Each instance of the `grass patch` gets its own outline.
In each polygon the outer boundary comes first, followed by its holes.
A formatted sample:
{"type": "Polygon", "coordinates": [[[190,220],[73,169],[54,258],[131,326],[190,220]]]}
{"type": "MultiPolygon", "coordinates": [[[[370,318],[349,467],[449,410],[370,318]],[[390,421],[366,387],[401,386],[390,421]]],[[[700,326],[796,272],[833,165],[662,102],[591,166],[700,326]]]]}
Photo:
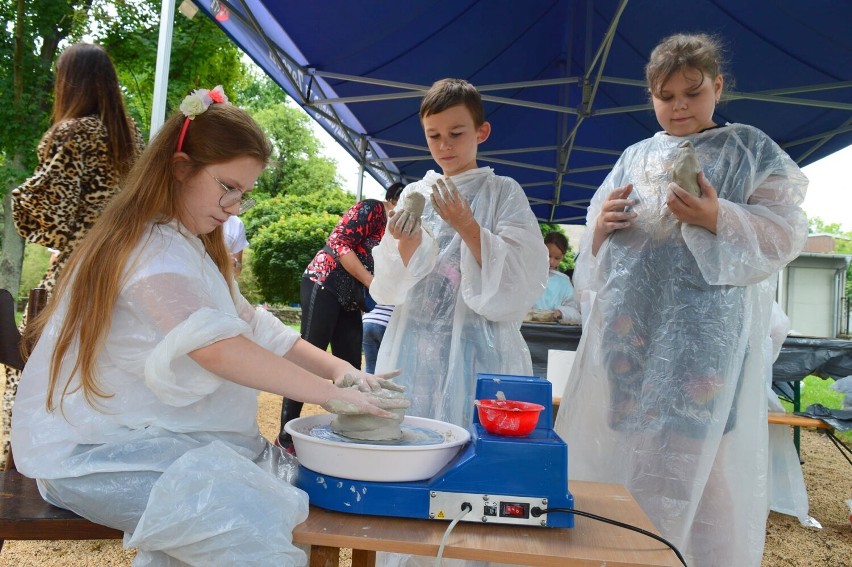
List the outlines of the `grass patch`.
{"type": "MultiPolygon", "coordinates": [[[[801,399],[800,407],[803,411],[810,405],[818,403],[830,409],[841,409],[844,395],[831,388],[835,380],[827,379],[823,379],[812,375],[805,378],[800,385],[801,399]]],[[[841,439],[847,442],[852,442],[852,430],[844,432],[836,432],[836,435],[841,439]]],[[[788,412],[793,412],[793,407],[792,403],[781,400],[782,404],[788,412]]]]}

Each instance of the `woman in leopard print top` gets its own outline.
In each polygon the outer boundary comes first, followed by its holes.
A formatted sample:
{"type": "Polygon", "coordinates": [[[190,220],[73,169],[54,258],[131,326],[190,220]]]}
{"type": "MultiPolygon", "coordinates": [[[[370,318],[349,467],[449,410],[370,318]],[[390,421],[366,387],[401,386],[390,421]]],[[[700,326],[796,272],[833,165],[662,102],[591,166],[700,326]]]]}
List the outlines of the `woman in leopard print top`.
{"type": "MultiPolygon", "coordinates": [[[[26,241],[51,248],[57,251],[40,285],[50,294],[68,258],[120,187],[120,182],[144,147],[141,132],[125,110],[115,69],[109,56],[101,46],[90,44],[75,44],[64,50],[57,61],[52,124],[37,146],[38,164],[33,175],[12,192],[13,216],[17,231],[26,241]]],[[[7,368],[3,407],[2,451],[4,460],[7,453],[11,411],[20,374],[7,368]]]]}

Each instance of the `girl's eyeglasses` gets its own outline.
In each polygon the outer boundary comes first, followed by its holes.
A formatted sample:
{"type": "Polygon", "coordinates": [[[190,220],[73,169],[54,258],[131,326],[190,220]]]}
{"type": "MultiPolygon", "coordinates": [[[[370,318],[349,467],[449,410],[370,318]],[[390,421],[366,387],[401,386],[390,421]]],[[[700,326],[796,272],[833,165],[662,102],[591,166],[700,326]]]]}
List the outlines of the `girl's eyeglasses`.
{"type": "Polygon", "coordinates": [[[257,202],[255,198],[247,197],[241,191],[224,183],[210,172],[205,169],[204,171],[208,173],[221,187],[225,192],[222,196],[219,201],[220,206],[224,208],[230,207],[239,202],[240,203],[239,214],[241,214],[253,207],[257,202]]]}

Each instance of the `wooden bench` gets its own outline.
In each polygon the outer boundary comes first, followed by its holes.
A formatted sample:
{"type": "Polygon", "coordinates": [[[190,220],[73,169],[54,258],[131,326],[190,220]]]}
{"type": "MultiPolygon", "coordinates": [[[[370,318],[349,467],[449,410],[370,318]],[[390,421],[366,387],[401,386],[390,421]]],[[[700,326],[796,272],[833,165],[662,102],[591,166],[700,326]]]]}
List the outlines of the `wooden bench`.
{"type": "Polygon", "coordinates": [[[784,412],[769,412],[768,417],[768,423],[775,425],[787,425],[795,427],[802,427],[834,431],[834,428],[826,422],[816,418],[806,417],[784,412]]]}
{"type": "MultiPolygon", "coordinates": [[[[800,427],[812,428],[823,432],[841,453],[850,465],[852,465],[852,449],[834,434],[835,428],[830,424],[820,419],[783,412],[769,412],[768,417],[769,424],[782,425],[788,425],[795,428],[800,427]]],[[[797,453],[800,446],[796,445],[797,453]]]]}
{"type": "MultiPolygon", "coordinates": [[[[76,540],[99,539],[122,539],[123,532],[91,522],[67,510],[53,506],[44,501],[39,493],[35,480],[25,477],[16,470],[11,448],[6,463],[6,470],[0,473],[0,553],[5,540],[76,540]]],[[[0,323],[0,340],[5,346],[0,352],[19,352],[20,335],[14,321],[14,299],[7,290],[0,290],[0,303],[4,304],[1,311],[3,319],[0,323]]],[[[36,288],[30,292],[28,307],[28,320],[32,319],[45,304],[46,294],[44,289],[36,288]]],[[[4,356],[0,363],[21,370],[23,360],[4,356]]]]}

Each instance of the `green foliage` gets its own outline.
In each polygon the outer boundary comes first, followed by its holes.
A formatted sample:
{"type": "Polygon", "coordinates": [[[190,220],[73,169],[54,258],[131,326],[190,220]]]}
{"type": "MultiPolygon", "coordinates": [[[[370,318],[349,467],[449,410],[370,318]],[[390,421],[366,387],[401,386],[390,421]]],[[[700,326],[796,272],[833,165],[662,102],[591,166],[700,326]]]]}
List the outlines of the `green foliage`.
{"type": "MultiPolygon", "coordinates": [[[[800,383],[801,393],[800,409],[805,410],[808,406],[818,403],[830,409],[841,409],[844,395],[831,388],[833,381],[820,378],[816,376],[808,376],[800,383]]],[[[847,442],[852,442],[852,431],[836,433],[839,437],[847,442]]],[[[782,400],[782,404],[788,412],[792,412],[793,408],[792,404],[782,400]]]]}
{"type": "Polygon", "coordinates": [[[252,261],[253,253],[251,248],[245,248],[243,251],[243,267],[241,272],[237,279],[240,289],[241,294],[252,304],[260,304],[264,302],[262,294],[253,271],[252,261]]]}
{"type": "Polygon", "coordinates": [[[51,253],[47,248],[37,245],[27,243],[25,248],[20,287],[18,293],[18,298],[26,298],[32,288],[37,287],[48,270],[51,253]]]}
{"type": "Polygon", "coordinates": [[[252,266],[257,282],[263,293],[264,298],[269,302],[288,303],[298,302],[301,277],[305,269],[318,250],[323,247],[328,235],[339,220],[339,216],[323,212],[319,214],[298,214],[286,216],[260,229],[252,240],[252,266]]]}
{"type": "Polygon", "coordinates": [[[353,205],[355,201],[352,195],[338,189],[306,195],[288,195],[259,200],[258,204],[241,216],[245,226],[247,238],[251,241],[260,229],[273,223],[282,218],[300,214],[312,214],[324,212],[339,218],[353,205]]]}
{"type": "MultiPolygon", "coordinates": [[[[283,90],[267,77],[252,71],[245,63],[237,46],[208,18],[200,15],[190,20],[176,12],[171,50],[166,115],[176,110],[184,96],[193,89],[222,84],[231,101],[250,110],[267,133],[275,149],[274,161],[259,181],[256,193],[262,202],[245,217],[248,238],[258,252],[256,261],[247,253],[240,286],[254,302],[288,295],[287,301],[298,300],[298,281],[304,268],[323,243],[340,216],[354,203],[354,197],[343,192],[334,161],[320,155],[321,146],[310,128],[310,118],[290,102],[283,90]],[[289,281],[286,294],[274,285],[275,280],[289,281]]],[[[76,41],[92,41],[105,46],[115,64],[127,108],[143,132],[150,126],[161,5],[159,0],[110,1],[106,0],[0,0],[0,9],[6,22],[0,53],[0,91],[7,103],[0,111],[0,196],[32,173],[36,160],[35,147],[49,125],[52,100],[53,64],[61,48],[76,41]],[[16,55],[15,21],[20,23],[19,51],[16,55]]],[[[43,257],[31,265],[29,246],[22,288],[31,287],[41,279],[47,267],[43,257]]]]}
{"type": "MultiPolygon", "coordinates": [[[[147,131],[151,121],[152,97],[155,76],[161,2],[157,0],[140,0],[133,2],[109,2],[98,0],[92,13],[99,24],[90,35],[107,49],[117,68],[120,81],[125,90],[125,100],[128,110],[142,130],[147,131]],[[111,10],[116,16],[108,17],[111,10]]],[[[235,94],[245,89],[252,80],[241,58],[241,51],[209,18],[199,15],[190,20],[175,11],[167,91],[166,116],[176,111],[184,96],[196,88],[210,88],[221,84],[234,103],[240,104],[235,94]]]]}
{"type": "Polygon", "coordinates": [[[48,126],[52,100],[52,66],[60,44],[66,37],[81,33],[79,13],[85,14],[91,1],[53,0],[31,0],[19,3],[13,0],[0,0],[0,8],[5,24],[0,47],[0,89],[4,103],[0,108],[0,152],[6,156],[0,172],[0,197],[27,177],[32,171],[36,162],[35,149],[39,139],[48,126]]]}
{"type": "Polygon", "coordinates": [[[270,108],[280,104],[285,104],[287,100],[287,95],[284,90],[265,74],[252,72],[254,68],[250,68],[249,72],[252,79],[247,85],[236,93],[236,97],[240,101],[240,105],[251,112],[266,108],[270,108]]]}
{"type": "Polygon", "coordinates": [[[310,118],[296,106],[289,104],[276,104],[253,111],[253,116],[269,137],[274,147],[272,162],[257,182],[257,192],[271,196],[297,194],[302,195],[327,191],[339,190],[341,186],[334,161],[319,154],[321,146],[309,125],[310,118]]]}
{"type": "MultiPolygon", "coordinates": [[[[559,271],[564,272],[574,269],[575,263],[575,254],[572,249],[570,239],[569,240],[568,248],[563,259],[558,266],[559,271]]],[[[568,237],[561,225],[549,223],[539,223],[540,231],[543,239],[549,232],[558,232],[568,237]]]]}

